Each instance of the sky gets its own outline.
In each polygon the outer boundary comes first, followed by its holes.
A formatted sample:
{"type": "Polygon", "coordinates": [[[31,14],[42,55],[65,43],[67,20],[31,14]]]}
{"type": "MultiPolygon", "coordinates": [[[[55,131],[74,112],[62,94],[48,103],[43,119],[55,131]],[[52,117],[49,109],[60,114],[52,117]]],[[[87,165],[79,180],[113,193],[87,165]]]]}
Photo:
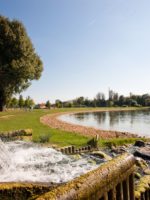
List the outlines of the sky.
{"type": "Polygon", "coordinates": [[[42,60],[44,66],[44,70],[41,77],[38,81],[33,81],[31,86],[23,93],[23,97],[30,96],[38,103],[49,100],[53,102],[57,99],[66,100],[70,100],[80,96],[92,98],[99,92],[108,93],[108,88],[112,89],[120,94],[129,95],[129,93],[139,94],[150,93],[150,11],[149,13],[150,4],[150,0],[60,0],[0,0],[0,14],[11,19],[16,19],[22,22],[26,28],[28,34],[31,39],[36,51],[42,60]]]}

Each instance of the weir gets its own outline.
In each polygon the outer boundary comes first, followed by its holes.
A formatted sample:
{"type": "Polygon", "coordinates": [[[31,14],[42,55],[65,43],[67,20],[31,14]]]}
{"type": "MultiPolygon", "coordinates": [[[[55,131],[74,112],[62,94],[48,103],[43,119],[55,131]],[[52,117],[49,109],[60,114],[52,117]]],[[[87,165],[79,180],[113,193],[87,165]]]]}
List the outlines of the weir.
{"type": "MultiPolygon", "coordinates": [[[[46,183],[26,182],[10,183],[12,182],[4,183],[0,183],[0,200],[8,199],[23,200],[29,200],[27,199],[38,200],[150,200],[150,175],[145,176],[141,178],[137,185],[135,182],[134,176],[135,166],[135,158],[132,154],[125,153],[103,164],[97,168],[73,180],[66,183],[58,184],[53,184],[49,181],[46,183]]],[[[55,150],[52,151],[57,154],[55,150]]],[[[5,168],[7,166],[0,166],[5,168]]]]}
{"type": "Polygon", "coordinates": [[[124,154],[104,164],[95,170],[81,176],[70,182],[40,196],[37,200],[94,200],[150,200],[150,177],[147,177],[147,179],[139,190],[135,192],[134,171],[135,157],[130,154],[124,154]]]}

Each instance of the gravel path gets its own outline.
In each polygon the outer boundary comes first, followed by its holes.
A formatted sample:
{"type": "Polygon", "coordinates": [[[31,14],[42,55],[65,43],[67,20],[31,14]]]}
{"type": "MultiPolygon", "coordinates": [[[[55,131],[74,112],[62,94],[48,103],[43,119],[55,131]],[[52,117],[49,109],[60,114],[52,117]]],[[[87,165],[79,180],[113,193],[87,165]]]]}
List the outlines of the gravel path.
{"type": "MultiPolygon", "coordinates": [[[[40,122],[46,125],[47,125],[52,128],[60,129],[65,131],[77,133],[87,136],[93,136],[99,135],[99,137],[104,139],[113,138],[135,138],[139,137],[138,135],[126,132],[112,131],[101,130],[94,128],[78,125],[73,124],[66,122],[63,121],[57,118],[61,115],[67,114],[80,113],[76,111],[74,112],[69,112],[61,113],[51,114],[45,115],[40,118],[40,122]]],[[[85,111],[88,112],[90,111],[85,111]]],[[[101,111],[96,111],[99,112],[101,111]]],[[[90,112],[92,112],[91,110],[90,112]]]]}

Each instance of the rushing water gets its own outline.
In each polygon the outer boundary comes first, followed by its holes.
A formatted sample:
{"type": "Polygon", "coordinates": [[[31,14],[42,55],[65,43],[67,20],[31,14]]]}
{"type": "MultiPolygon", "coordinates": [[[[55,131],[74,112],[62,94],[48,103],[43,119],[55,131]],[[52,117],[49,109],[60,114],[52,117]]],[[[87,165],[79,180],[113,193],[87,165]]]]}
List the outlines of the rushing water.
{"type": "Polygon", "coordinates": [[[87,172],[98,167],[100,163],[105,161],[99,160],[94,160],[90,155],[86,155],[80,158],[73,156],[67,156],[51,148],[41,147],[34,144],[21,141],[10,142],[4,143],[0,140],[0,182],[25,182],[23,181],[30,182],[53,182],[57,183],[66,182],[87,172]]]}
{"type": "Polygon", "coordinates": [[[64,121],[75,124],[92,127],[99,129],[108,130],[112,130],[135,133],[141,136],[143,136],[150,137],[150,110],[139,110],[135,111],[128,111],[102,112],[83,113],[64,115],[60,116],[59,118],[64,121]]]}

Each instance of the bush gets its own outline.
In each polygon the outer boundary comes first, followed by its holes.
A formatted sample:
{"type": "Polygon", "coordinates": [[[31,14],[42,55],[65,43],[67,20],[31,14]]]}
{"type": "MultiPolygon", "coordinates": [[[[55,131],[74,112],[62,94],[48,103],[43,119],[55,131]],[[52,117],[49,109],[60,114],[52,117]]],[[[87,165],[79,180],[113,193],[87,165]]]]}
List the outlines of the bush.
{"type": "Polygon", "coordinates": [[[39,136],[39,141],[40,143],[44,143],[49,142],[49,140],[50,136],[47,134],[43,134],[39,136]]]}
{"type": "Polygon", "coordinates": [[[89,145],[91,145],[92,148],[98,148],[98,139],[97,138],[93,138],[86,143],[89,145]]]}

